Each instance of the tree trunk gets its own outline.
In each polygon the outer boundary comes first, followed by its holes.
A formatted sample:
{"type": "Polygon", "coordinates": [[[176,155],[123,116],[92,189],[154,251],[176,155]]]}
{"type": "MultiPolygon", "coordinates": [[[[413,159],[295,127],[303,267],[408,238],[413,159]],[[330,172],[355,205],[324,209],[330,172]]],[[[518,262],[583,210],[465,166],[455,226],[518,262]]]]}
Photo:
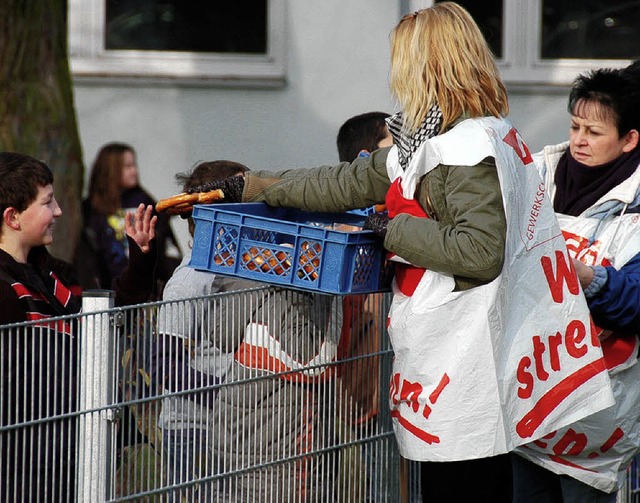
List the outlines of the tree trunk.
{"type": "Polygon", "coordinates": [[[24,153],[46,162],[53,171],[55,195],[63,211],[63,217],[58,220],[51,252],[58,257],[70,262],[82,224],[80,208],[84,173],[81,148],[78,134],[67,48],[67,0],[1,0],[0,5],[0,150],[24,153]]]}

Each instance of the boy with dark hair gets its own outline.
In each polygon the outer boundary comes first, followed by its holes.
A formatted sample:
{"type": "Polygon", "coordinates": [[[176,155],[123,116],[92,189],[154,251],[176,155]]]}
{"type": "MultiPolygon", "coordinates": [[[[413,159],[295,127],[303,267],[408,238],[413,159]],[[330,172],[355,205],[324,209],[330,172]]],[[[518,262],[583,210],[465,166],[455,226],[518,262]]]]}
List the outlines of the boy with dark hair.
{"type": "Polygon", "coordinates": [[[339,130],[337,137],[337,145],[340,162],[352,162],[363,150],[369,153],[374,151],[380,148],[392,145],[392,139],[387,127],[385,119],[391,115],[384,112],[375,111],[362,114],[352,117],[343,123],[339,130]]]}
{"type": "MultiPolygon", "coordinates": [[[[61,273],[64,263],[51,256],[44,247],[52,243],[55,221],[63,214],[53,194],[53,176],[46,164],[24,154],[1,152],[0,157],[0,295],[0,326],[12,323],[33,321],[33,325],[4,328],[0,330],[0,372],[1,380],[0,425],[3,429],[0,439],[0,501],[39,502],[57,502],[74,501],[75,466],[75,417],[69,416],[28,425],[24,423],[76,412],[78,342],[76,321],[48,323],[47,318],[78,313],[82,304],[65,282],[61,273]]],[[[151,218],[151,207],[140,206],[135,215],[129,214],[126,221],[134,258],[130,268],[114,283],[117,304],[123,305],[147,300],[153,280],[155,261],[150,258],[155,229],[155,217],[151,218]]]]}

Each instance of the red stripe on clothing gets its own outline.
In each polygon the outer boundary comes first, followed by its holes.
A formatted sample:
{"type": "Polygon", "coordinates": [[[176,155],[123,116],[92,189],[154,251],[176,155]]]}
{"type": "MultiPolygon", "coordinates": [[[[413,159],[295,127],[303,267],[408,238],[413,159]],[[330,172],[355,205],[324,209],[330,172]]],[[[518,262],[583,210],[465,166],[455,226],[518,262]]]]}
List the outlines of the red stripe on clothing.
{"type": "Polygon", "coordinates": [[[322,374],[317,376],[308,376],[302,372],[294,371],[281,360],[275,357],[270,355],[268,349],[243,342],[234,356],[235,360],[246,367],[269,371],[269,372],[281,374],[281,378],[288,381],[305,384],[321,382],[330,378],[333,376],[333,367],[322,372],[322,374]]]}
{"type": "Polygon", "coordinates": [[[66,334],[72,336],[71,326],[65,320],[47,321],[42,321],[52,317],[49,315],[36,312],[27,312],[26,317],[27,321],[41,321],[34,326],[42,327],[55,330],[66,334]]]}
{"type": "Polygon", "coordinates": [[[40,301],[46,301],[46,299],[41,293],[37,292],[33,292],[29,290],[26,286],[18,282],[16,282],[11,285],[14,290],[19,298],[31,297],[35,300],[40,301]]]}
{"type": "Polygon", "coordinates": [[[70,290],[63,284],[53,272],[51,272],[51,276],[54,280],[54,295],[62,305],[66,307],[71,298],[72,294],[70,290]]]}

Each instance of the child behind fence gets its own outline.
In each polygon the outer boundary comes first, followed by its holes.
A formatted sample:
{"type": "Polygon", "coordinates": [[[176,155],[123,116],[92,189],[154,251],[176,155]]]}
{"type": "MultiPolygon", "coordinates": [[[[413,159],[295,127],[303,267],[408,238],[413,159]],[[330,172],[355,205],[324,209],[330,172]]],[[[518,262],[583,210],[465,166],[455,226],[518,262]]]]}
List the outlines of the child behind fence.
{"type": "MultiPolygon", "coordinates": [[[[214,293],[220,294],[161,307],[158,347],[152,366],[159,374],[166,392],[159,424],[163,431],[168,485],[182,485],[181,495],[191,501],[306,501],[328,490],[330,473],[327,455],[312,455],[312,451],[331,445],[334,439],[326,416],[333,385],[327,364],[335,357],[336,343],[325,338],[330,318],[331,298],[274,287],[238,278],[218,276],[188,268],[189,253],[165,287],[164,300],[177,300],[214,293]]],[[[229,176],[228,169],[244,172],[247,167],[227,161],[201,162],[190,175],[178,175],[185,191],[204,182],[229,176]]],[[[190,219],[190,230],[193,235],[193,223],[190,219]]]]}

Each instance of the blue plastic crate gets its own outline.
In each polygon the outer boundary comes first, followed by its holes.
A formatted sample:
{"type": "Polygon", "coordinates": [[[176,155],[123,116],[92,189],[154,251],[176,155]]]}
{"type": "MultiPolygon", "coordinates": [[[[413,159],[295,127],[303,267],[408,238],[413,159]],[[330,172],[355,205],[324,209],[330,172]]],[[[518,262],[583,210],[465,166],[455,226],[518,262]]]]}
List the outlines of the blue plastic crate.
{"type": "Polygon", "coordinates": [[[365,216],[351,213],[312,213],[286,208],[274,208],[262,203],[227,204],[195,205],[193,212],[195,227],[194,242],[190,266],[202,270],[302,289],[331,293],[362,293],[389,290],[389,275],[385,265],[385,253],[380,240],[372,231],[345,232],[334,228],[338,224],[361,226],[365,216]]]}

